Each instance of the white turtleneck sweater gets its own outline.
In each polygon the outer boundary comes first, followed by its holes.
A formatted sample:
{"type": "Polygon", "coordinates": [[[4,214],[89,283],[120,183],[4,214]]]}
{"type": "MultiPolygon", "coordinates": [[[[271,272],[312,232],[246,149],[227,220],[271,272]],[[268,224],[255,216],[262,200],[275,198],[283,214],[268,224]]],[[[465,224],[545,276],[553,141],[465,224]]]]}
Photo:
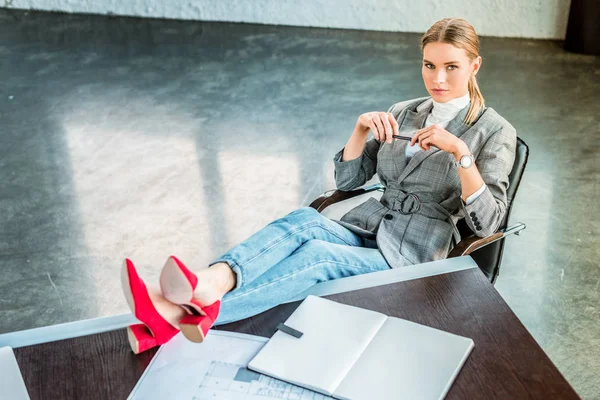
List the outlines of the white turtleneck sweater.
{"type": "MultiPolygon", "coordinates": [[[[445,103],[440,103],[433,100],[433,107],[425,122],[424,128],[436,124],[443,128],[446,128],[450,121],[455,118],[460,111],[470,103],[470,95],[468,91],[467,94],[461,97],[453,99],[445,103]]],[[[416,144],[413,146],[407,145],[405,154],[408,162],[416,152],[421,151],[420,145],[416,144]]],[[[482,187],[466,199],[465,204],[470,204],[485,190],[486,186],[484,183],[482,187]]],[[[420,110],[419,106],[416,110],[420,110]]]]}

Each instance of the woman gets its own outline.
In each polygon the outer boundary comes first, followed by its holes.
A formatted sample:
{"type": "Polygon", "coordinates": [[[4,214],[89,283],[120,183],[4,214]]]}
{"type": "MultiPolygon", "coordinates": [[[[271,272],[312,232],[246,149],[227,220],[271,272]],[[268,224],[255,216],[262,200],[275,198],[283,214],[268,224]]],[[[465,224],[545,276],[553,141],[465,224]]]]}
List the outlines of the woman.
{"type": "Polygon", "coordinates": [[[396,103],[386,112],[370,112],[360,115],[348,143],[334,157],[336,187],[346,191],[361,186],[376,173],[386,189],[380,200],[370,198],[344,215],[339,221],[328,219],[311,208],[303,207],[273,222],[211,263],[209,268],[188,269],[174,257],[169,258],[160,275],[161,292],[149,292],[139,278],[131,261],[127,260],[123,272],[123,288],[132,311],[143,324],[130,327],[130,340],[135,353],[166,342],[180,329],[189,340],[200,342],[212,324],[233,322],[265,311],[304,291],[319,282],[446,258],[453,245],[461,239],[455,222],[464,217],[470,228],[479,236],[488,236],[496,230],[505,214],[508,179],[513,163],[516,144],[516,130],[493,109],[486,107],[475,77],[483,62],[479,54],[479,39],[472,26],[462,19],[451,18],[436,22],[421,38],[423,82],[430,96],[396,103]],[[410,142],[393,137],[399,134],[412,137],[410,142]],[[367,140],[370,130],[374,137],[367,140]]]}

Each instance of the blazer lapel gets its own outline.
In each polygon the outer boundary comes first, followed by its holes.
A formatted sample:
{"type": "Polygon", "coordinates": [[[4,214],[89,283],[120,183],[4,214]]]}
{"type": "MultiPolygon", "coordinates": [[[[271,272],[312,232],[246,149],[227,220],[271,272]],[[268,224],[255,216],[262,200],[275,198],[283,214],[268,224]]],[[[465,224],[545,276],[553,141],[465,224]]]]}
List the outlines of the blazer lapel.
{"type": "MultiPolygon", "coordinates": [[[[412,137],[423,125],[432,107],[433,103],[431,99],[429,99],[424,102],[428,102],[421,111],[417,112],[410,109],[406,109],[402,121],[399,122],[399,134],[403,136],[408,136],[412,137]]],[[[409,142],[405,140],[395,140],[392,145],[394,150],[394,153],[399,155],[398,159],[393,162],[397,172],[397,176],[400,176],[407,165],[405,156],[406,152],[406,146],[408,146],[409,142]]]]}
{"type": "MultiPolygon", "coordinates": [[[[400,181],[404,180],[408,174],[413,171],[416,167],[428,157],[441,150],[433,145],[428,151],[419,151],[415,153],[400,175],[399,180],[400,181]]],[[[464,124],[464,119],[468,111],[470,103],[457,114],[455,118],[451,120],[445,129],[456,136],[459,137],[469,129],[469,125],[464,124]]],[[[433,103],[430,98],[430,103],[418,113],[408,110],[407,116],[412,113],[408,123],[414,126],[407,126],[407,129],[413,129],[419,130],[424,124],[427,117],[432,109],[433,103]]],[[[414,131],[412,134],[407,136],[414,136],[414,131]]],[[[409,144],[406,141],[405,146],[409,144]]],[[[399,131],[402,132],[402,127],[399,131]]],[[[405,125],[403,120],[403,126],[405,125]]]]}
{"type": "Polygon", "coordinates": [[[425,121],[431,110],[433,106],[433,102],[430,98],[419,112],[407,109],[403,120],[399,128],[400,135],[411,136],[424,125],[425,121]]]}

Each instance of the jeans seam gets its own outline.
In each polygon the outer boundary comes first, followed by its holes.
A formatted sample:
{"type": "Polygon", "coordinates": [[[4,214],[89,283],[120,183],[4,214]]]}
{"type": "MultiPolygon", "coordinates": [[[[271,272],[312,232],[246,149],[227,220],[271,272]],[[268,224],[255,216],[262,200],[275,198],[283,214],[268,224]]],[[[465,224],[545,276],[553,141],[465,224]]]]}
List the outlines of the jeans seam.
{"type": "MultiPolygon", "coordinates": [[[[301,269],[289,274],[285,275],[280,278],[263,284],[253,289],[252,290],[236,296],[231,296],[226,300],[235,299],[244,296],[273,283],[280,282],[288,279],[293,277],[299,273],[311,269],[320,264],[327,263],[339,264],[356,269],[362,267],[359,265],[352,265],[347,263],[331,260],[320,260],[310,264],[307,268],[301,269]]],[[[232,294],[235,292],[231,292],[232,294]]]]}
{"type": "Polygon", "coordinates": [[[261,249],[261,251],[251,258],[245,261],[245,263],[249,263],[253,261],[257,258],[265,253],[270,250],[278,244],[289,237],[294,234],[311,228],[315,226],[320,226],[329,233],[337,238],[349,246],[353,246],[353,244],[349,243],[341,237],[337,235],[337,233],[330,231],[328,227],[319,221],[312,221],[302,225],[296,229],[287,233],[287,234],[280,238],[269,243],[261,249]]]}

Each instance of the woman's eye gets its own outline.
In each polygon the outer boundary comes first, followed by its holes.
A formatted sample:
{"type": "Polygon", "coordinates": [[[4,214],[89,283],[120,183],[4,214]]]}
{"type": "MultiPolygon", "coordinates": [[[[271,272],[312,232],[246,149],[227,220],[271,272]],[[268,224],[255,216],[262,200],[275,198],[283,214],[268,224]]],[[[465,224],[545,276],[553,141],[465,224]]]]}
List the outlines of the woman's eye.
{"type": "Polygon", "coordinates": [[[449,70],[453,70],[458,68],[458,67],[453,65],[449,65],[451,66],[448,66],[448,68],[453,68],[449,70]]]}
{"type": "Polygon", "coordinates": [[[431,66],[432,67],[434,66],[431,64],[426,63],[425,66],[430,69],[433,69],[429,67],[431,66]]]}

